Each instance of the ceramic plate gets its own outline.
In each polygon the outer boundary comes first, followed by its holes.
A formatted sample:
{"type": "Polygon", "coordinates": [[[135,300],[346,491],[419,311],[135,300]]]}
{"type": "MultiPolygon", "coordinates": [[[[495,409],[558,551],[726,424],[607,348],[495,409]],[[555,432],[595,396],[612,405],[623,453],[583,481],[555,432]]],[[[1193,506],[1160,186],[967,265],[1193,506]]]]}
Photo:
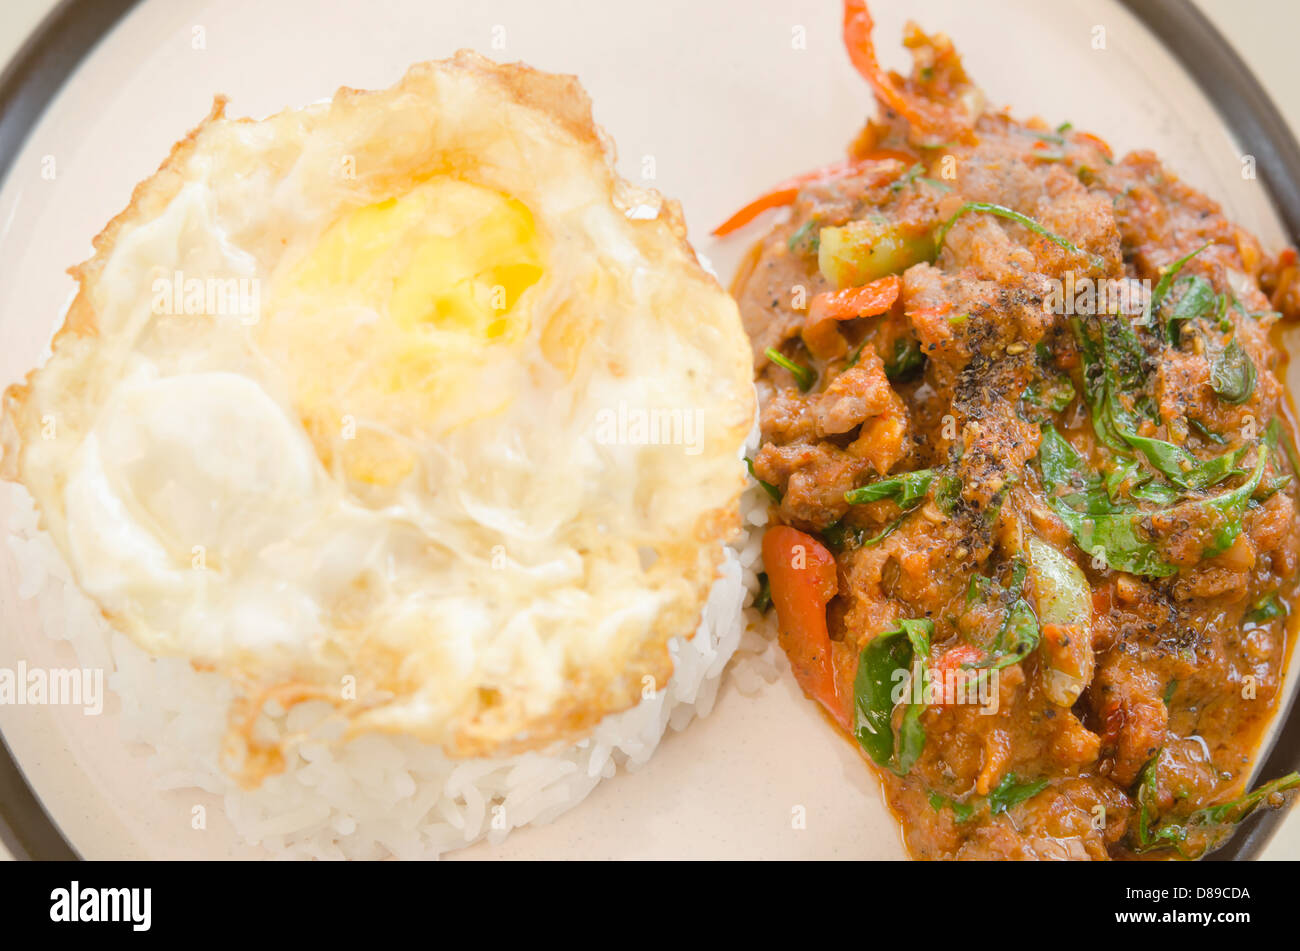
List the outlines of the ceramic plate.
{"type": "MultiPolygon", "coordinates": [[[[594,101],[596,118],[618,142],[621,173],[682,201],[695,245],[725,280],[766,222],[722,243],[708,237],[709,228],[775,181],[837,158],[875,105],[841,49],[838,2],[830,0],[590,0],[390,0],[381,4],[318,0],[72,2],[0,88],[0,171],[8,169],[0,199],[0,386],[40,361],[74,289],[65,269],[89,255],[89,239],[127,203],[132,187],[155,169],[174,141],[205,116],[215,92],[230,96],[228,114],[257,116],[327,98],[338,86],[381,87],[395,82],[411,62],[448,56],[460,47],[579,76],[594,101]]],[[[907,66],[899,40],[905,18],[950,34],[992,103],[1099,133],[1119,152],[1150,146],[1187,180],[1219,200],[1233,218],[1275,249],[1300,217],[1300,204],[1288,190],[1296,146],[1222,40],[1179,4],[1017,0],[895,0],[877,3],[877,45],[888,66],[907,66]],[[1272,177],[1243,177],[1243,154],[1272,177]],[[1219,108],[1197,84],[1210,68],[1219,108]]],[[[602,784],[587,801],[548,827],[518,830],[501,846],[473,846],[460,857],[902,858],[903,850],[872,773],[786,677],[748,697],[726,683],[713,714],[668,738],[647,768],[602,784]],[[797,806],[807,818],[804,829],[791,821],[797,806]]],[[[77,708],[0,706],[0,732],[22,776],[0,757],[0,812],[7,816],[6,844],[19,854],[56,855],[68,847],[85,858],[256,856],[219,822],[192,833],[189,809],[206,798],[190,790],[159,794],[148,783],[142,753],[121,744],[111,703],[103,716],[86,718],[77,708]]],[[[0,545],[0,666],[69,664],[66,648],[38,625],[33,605],[20,599],[13,553],[0,545]]],[[[1276,821],[1265,821],[1236,843],[1228,855],[1259,855],[1276,821]]],[[[1296,766],[1295,737],[1278,744],[1270,775],[1296,766]]]]}

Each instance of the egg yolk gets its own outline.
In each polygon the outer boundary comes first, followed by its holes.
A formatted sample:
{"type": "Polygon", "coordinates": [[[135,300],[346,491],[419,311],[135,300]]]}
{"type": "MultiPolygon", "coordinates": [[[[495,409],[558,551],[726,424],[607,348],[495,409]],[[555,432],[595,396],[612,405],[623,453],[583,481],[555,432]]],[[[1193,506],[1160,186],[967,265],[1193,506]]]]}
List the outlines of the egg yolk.
{"type": "Polygon", "coordinates": [[[529,330],[528,309],[516,307],[522,295],[544,276],[544,245],[530,209],[514,197],[474,183],[441,176],[424,181],[403,194],[350,211],[331,224],[277,286],[266,336],[290,365],[296,406],[323,462],[341,461],[347,477],[376,485],[392,485],[408,475],[415,462],[410,442],[493,409],[493,398],[475,378],[493,345],[519,342],[529,330]]]}
{"type": "Polygon", "coordinates": [[[510,318],[518,297],[541,277],[543,270],[540,244],[532,214],[523,203],[498,191],[456,179],[438,176],[406,193],[350,212],[331,225],[295,274],[298,286],[361,295],[405,331],[433,327],[486,339],[518,335],[527,329],[510,318]]]}

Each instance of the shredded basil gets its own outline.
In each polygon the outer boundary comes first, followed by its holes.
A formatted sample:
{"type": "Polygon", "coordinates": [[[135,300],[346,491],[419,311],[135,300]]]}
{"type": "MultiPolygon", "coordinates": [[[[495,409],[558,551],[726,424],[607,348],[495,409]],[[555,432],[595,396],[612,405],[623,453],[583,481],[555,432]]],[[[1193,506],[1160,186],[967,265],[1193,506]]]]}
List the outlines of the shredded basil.
{"type": "Polygon", "coordinates": [[[793,232],[787,241],[787,248],[792,251],[797,250],[801,243],[807,241],[809,254],[817,253],[820,241],[819,223],[816,218],[811,218],[793,232]]]}
{"type": "Polygon", "coordinates": [[[1188,262],[1209,247],[1209,242],[1178,259],[1165,269],[1155,287],[1149,302],[1149,310],[1146,316],[1146,321],[1149,326],[1152,321],[1152,315],[1158,314],[1160,307],[1178,274],[1188,262]]]}
{"type": "Polygon", "coordinates": [[[926,184],[946,194],[951,191],[951,186],[943,182],[930,177],[922,176],[918,176],[916,181],[926,184]]]}
{"type": "Polygon", "coordinates": [[[1166,577],[1175,573],[1177,568],[1164,560],[1153,543],[1145,537],[1142,527],[1145,514],[1136,507],[1111,503],[1101,478],[1089,472],[1082,457],[1052,426],[1046,426],[1040,446],[1039,464],[1050,505],[1070,530],[1077,544],[1087,553],[1102,560],[1112,569],[1153,577],[1166,577]],[[1057,489],[1073,489],[1069,494],[1057,496],[1057,489]]]}
{"type": "Polygon", "coordinates": [[[861,546],[864,534],[863,530],[847,524],[843,517],[822,530],[820,534],[823,540],[833,551],[840,552],[854,546],[861,546]]]}
{"type": "Polygon", "coordinates": [[[1164,751],[1160,750],[1144,767],[1139,777],[1136,797],[1138,808],[1137,821],[1132,843],[1136,852],[1142,853],[1174,848],[1185,858],[1196,858],[1218,845],[1236,826],[1268,798],[1300,786],[1300,773],[1293,772],[1273,780],[1242,796],[1224,803],[1199,809],[1182,819],[1169,819],[1162,822],[1158,807],[1158,763],[1164,751]],[[1194,832],[1201,838],[1190,847],[1186,844],[1194,832]]]}
{"type": "Polygon", "coordinates": [[[815,372],[810,368],[797,363],[772,347],[768,347],[765,351],[765,355],[770,361],[787,370],[793,375],[800,390],[806,393],[814,385],[816,378],[815,372]]]}
{"type": "Polygon", "coordinates": [[[1269,423],[1267,430],[1275,444],[1280,444],[1283,448],[1293,473],[1300,475],[1300,461],[1295,444],[1289,432],[1282,424],[1279,418],[1275,417],[1269,423]]]}
{"type": "Polygon", "coordinates": [[[925,169],[924,165],[920,163],[915,163],[890,185],[891,192],[898,193],[905,187],[921,176],[925,169]]]}
{"type": "Polygon", "coordinates": [[[957,476],[949,474],[940,477],[934,491],[934,499],[940,510],[946,515],[952,512],[958,503],[963,486],[961,479],[957,476]]]}
{"type": "Polygon", "coordinates": [[[913,376],[915,372],[925,365],[926,359],[917,341],[906,337],[900,337],[895,340],[892,358],[883,364],[886,376],[890,381],[903,381],[913,376]]]}
{"type": "Polygon", "coordinates": [[[974,802],[964,803],[931,791],[929,798],[929,804],[934,811],[939,812],[945,807],[951,809],[954,815],[954,820],[959,824],[970,821],[975,815],[976,807],[974,802]]]}
{"type": "Polygon", "coordinates": [[[780,504],[782,499],[781,492],[776,486],[757,477],[755,473],[754,463],[749,457],[745,457],[746,466],[750,477],[762,487],[775,504],[780,504]]]}
{"type": "Polygon", "coordinates": [[[942,249],[946,236],[958,219],[971,212],[987,213],[1016,222],[1067,251],[1074,254],[1087,254],[1094,266],[1100,267],[1103,263],[1101,257],[1083,251],[1067,239],[1050,231],[1032,218],[1012,209],[997,204],[985,202],[966,202],[940,228],[936,234],[936,252],[942,249]]]}
{"type": "Polygon", "coordinates": [[[1286,608],[1280,599],[1277,592],[1271,592],[1255,601],[1244,617],[1245,622],[1261,624],[1282,617],[1287,613],[1286,608]]]}
{"type": "Polygon", "coordinates": [[[1200,275],[1192,275],[1179,280],[1176,286],[1184,288],[1165,323],[1166,339],[1171,346],[1177,346],[1179,342],[1179,324],[1185,321],[1199,319],[1215,309],[1219,300],[1210,282],[1200,275]]]}
{"type": "Polygon", "coordinates": [[[1188,417],[1187,420],[1188,425],[1198,433],[1202,438],[1219,445],[1224,445],[1228,441],[1223,436],[1210,430],[1202,423],[1198,420],[1188,417]]]}
{"type": "Polygon", "coordinates": [[[1000,670],[1022,661],[1039,646],[1041,635],[1038,619],[1029,603],[1021,597],[1011,604],[997,634],[990,652],[978,661],[962,665],[965,670],[1000,670]]]}
{"type": "Polygon", "coordinates": [[[932,809],[937,812],[945,808],[951,809],[958,825],[974,819],[980,802],[988,802],[990,816],[1006,812],[1015,806],[1027,801],[1048,787],[1049,779],[1042,779],[1024,783],[1018,782],[1014,774],[1006,774],[987,797],[975,797],[967,802],[961,802],[933,791],[929,792],[928,801],[932,809]]]}

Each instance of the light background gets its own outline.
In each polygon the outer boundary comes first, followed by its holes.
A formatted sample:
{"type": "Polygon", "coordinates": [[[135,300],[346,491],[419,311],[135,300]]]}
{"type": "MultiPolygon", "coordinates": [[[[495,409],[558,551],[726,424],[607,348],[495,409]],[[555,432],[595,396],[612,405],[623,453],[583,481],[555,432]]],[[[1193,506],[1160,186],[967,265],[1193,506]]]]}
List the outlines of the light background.
{"type": "MultiPolygon", "coordinates": [[[[1295,56],[1294,38],[1300,31],[1300,5],[1292,0],[1195,0],[1255,73],[1296,133],[1300,138],[1300,63],[1295,56]]],[[[44,16],[57,5],[57,0],[4,0],[0,7],[0,63],[7,63],[44,16]]],[[[1287,822],[1274,838],[1265,854],[1268,859],[1300,859],[1300,809],[1295,809],[1287,822]]],[[[10,857],[0,844],[0,860],[10,857]]]]}

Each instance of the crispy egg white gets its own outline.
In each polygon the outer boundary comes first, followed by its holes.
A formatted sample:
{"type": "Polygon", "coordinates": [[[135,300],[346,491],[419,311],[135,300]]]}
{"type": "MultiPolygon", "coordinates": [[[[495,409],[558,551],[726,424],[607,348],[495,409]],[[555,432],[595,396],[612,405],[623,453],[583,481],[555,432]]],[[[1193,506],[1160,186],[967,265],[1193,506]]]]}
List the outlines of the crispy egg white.
{"type": "Polygon", "coordinates": [[[96,240],[96,255],[73,272],[81,286],[47,364],[5,394],[4,473],[26,484],[79,583],[116,626],[146,649],[231,675],[241,692],[231,723],[251,722],[266,700],[328,699],[355,730],[406,731],[463,756],[532,748],[576,737],[606,714],[629,707],[672,672],[667,640],[692,634],[727,537],[738,527],[739,453],[754,416],[748,348],[734,303],[696,263],[675,206],[621,181],[577,81],[462,53],[449,61],[417,65],[389,91],[342,90],[331,102],[257,121],[224,119],[221,101],[96,240]],[[603,426],[613,418],[699,420],[698,432],[665,442],[635,425],[603,426]]]}

